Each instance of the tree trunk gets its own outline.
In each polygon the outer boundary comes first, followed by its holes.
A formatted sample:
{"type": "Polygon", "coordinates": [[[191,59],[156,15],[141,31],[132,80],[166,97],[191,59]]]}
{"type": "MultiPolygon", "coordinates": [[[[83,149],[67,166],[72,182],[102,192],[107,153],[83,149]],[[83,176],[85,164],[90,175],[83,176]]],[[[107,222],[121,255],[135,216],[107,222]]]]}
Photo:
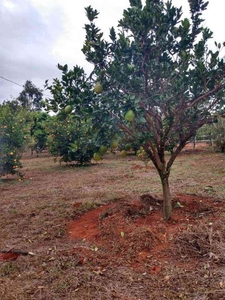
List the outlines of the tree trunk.
{"type": "Polygon", "coordinates": [[[194,150],[196,147],[197,141],[196,136],[194,136],[193,145],[194,150]]]}
{"type": "Polygon", "coordinates": [[[163,191],[163,219],[166,221],[170,220],[172,217],[172,201],[170,192],[169,181],[169,176],[167,175],[163,175],[165,176],[160,176],[161,178],[162,187],[163,191]]]}

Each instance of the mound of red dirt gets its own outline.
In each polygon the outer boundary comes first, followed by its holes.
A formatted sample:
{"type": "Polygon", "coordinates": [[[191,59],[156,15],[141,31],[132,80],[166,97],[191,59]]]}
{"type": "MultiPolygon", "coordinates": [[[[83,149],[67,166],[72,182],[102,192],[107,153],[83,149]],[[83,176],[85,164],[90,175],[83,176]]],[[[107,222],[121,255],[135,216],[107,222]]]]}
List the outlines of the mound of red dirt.
{"type": "Polygon", "coordinates": [[[149,264],[150,272],[155,274],[161,271],[163,262],[168,262],[172,260],[176,263],[176,258],[173,254],[174,238],[185,229],[196,224],[202,220],[212,223],[215,219],[217,214],[221,214],[221,210],[224,209],[223,202],[208,198],[205,198],[193,195],[179,195],[173,202],[173,219],[167,223],[162,220],[162,201],[155,199],[149,195],[144,195],[136,201],[121,201],[103,206],[99,207],[84,214],[77,219],[71,221],[68,226],[68,232],[69,238],[81,242],[85,242],[87,246],[84,255],[85,259],[97,259],[103,263],[108,263],[117,264],[122,262],[136,268],[140,268],[149,264]],[[88,253],[87,249],[93,250],[88,253]]]}

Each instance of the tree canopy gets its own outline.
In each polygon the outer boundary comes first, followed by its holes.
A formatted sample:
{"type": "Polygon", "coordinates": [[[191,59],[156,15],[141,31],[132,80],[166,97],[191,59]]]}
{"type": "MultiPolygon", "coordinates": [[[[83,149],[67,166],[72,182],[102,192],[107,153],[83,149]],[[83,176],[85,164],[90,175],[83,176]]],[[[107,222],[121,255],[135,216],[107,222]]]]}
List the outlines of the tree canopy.
{"type": "Polygon", "coordinates": [[[85,26],[86,34],[85,41],[82,49],[87,61],[93,64],[93,70],[89,76],[85,75],[83,70],[79,66],[69,71],[67,66],[60,66],[63,73],[62,80],[49,87],[53,95],[51,104],[57,106],[74,105],[74,115],[81,115],[88,114],[92,121],[92,127],[100,122],[101,126],[116,128],[131,140],[138,141],[154,164],[161,179],[164,198],[163,216],[166,221],[172,217],[172,206],[168,179],[173,162],[191,137],[195,135],[198,128],[215,121],[215,112],[222,113],[224,109],[225,75],[225,64],[224,59],[220,57],[220,50],[225,44],[215,42],[216,51],[209,49],[208,42],[213,36],[212,30],[203,26],[203,20],[202,16],[207,7],[208,3],[203,0],[188,1],[190,9],[190,18],[182,18],[182,8],[173,6],[172,1],[152,0],[146,0],[144,6],[141,0],[130,0],[130,7],[124,10],[122,18],[118,23],[118,31],[111,27],[108,39],[104,39],[103,34],[95,23],[99,13],[90,6],[85,8],[87,17],[89,21],[85,26]],[[97,93],[93,89],[97,82],[103,87],[103,92],[97,93]],[[164,156],[167,150],[171,151],[171,157],[164,156]],[[132,118],[125,117],[129,111],[132,118]]]}
{"type": "Polygon", "coordinates": [[[35,111],[41,110],[42,105],[41,102],[43,99],[43,94],[42,90],[41,90],[34,85],[31,81],[27,80],[24,85],[24,88],[17,99],[21,106],[30,110],[37,110],[35,111]]]}

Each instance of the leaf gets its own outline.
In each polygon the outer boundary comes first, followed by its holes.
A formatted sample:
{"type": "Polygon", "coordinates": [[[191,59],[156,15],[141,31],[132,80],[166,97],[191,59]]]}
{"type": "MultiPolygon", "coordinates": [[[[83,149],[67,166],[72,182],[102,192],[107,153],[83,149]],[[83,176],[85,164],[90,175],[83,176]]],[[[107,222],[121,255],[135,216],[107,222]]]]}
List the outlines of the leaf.
{"type": "Polygon", "coordinates": [[[140,97],[137,97],[134,102],[136,103],[134,104],[139,104],[139,103],[141,99],[140,97]]]}
{"type": "Polygon", "coordinates": [[[109,36],[112,41],[115,41],[116,39],[116,33],[114,28],[113,26],[110,30],[110,36],[109,36]]]}
{"type": "Polygon", "coordinates": [[[94,9],[90,6],[89,6],[85,8],[86,14],[87,17],[90,22],[94,22],[92,21],[97,18],[98,14],[99,14],[97,10],[94,9]]]}
{"type": "Polygon", "coordinates": [[[124,238],[125,234],[124,232],[121,232],[121,237],[124,238]]]}
{"type": "Polygon", "coordinates": [[[190,24],[189,20],[186,18],[182,21],[182,24],[185,29],[188,28],[189,28],[190,24]]]}

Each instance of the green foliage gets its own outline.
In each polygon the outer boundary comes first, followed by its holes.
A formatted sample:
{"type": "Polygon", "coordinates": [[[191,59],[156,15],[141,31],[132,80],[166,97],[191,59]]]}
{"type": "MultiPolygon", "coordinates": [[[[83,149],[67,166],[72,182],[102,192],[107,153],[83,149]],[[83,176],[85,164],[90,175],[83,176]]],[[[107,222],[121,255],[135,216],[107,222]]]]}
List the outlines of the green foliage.
{"type": "Polygon", "coordinates": [[[224,62],[219,53],[220,46],[215,52],[207,48],[207,42],[212,37],[212,33],[209,29],[202,26],[202,13],[207,8],[207,4],[204,0],[190,1],[191,18],[182,18],[182,9],[174,7],[171,2],[155,1],[147,1],[144,7],[140,1],[132,0],[128,9],[124,10],[123,17],[119,22],[120,31],[117,36],[114,29],[110,30],[110,43],[103,39],[101,31],[93,22],[86,26],[86,39],[83,49],[86,59],[94,65],[94,73],[97,79],[102,82],[104,89],[100,99],[102,113],[109,112],[117,121],[118,127],[128,136],[143,146],[160,174],[164,168],[164,151],[168,150],[172,153],[172,157],[165,170],[168,174],[175,158],[190,138],[196,134],[196,130],[206,123],[214,121],[209,110],[220,110],[224,104],[224,62]],[[133,111],[136,119],[129,125],[124,118],[127,111],[133,111]],[[85,47],[91,43],[91,47],[85,47]]]}
{"type": "Polygon", "coordinates": [[[59,121],[56,117],[53,121],[50,127],[50,134],[47,145],[48,144],[49,151],[53,156],[60,158],[60,161],[71,163],[76,163],[80,165],[90,164],[97,147],[93,144],[92,140],[91,133],[86,130],[86,126],[83,126],[79,123],[74,121],[72,116],[68,116],[65,120],[61,120],[59,121]]]}
{"type": "Polygon", "coordinates": [[[16,174],[23,178],[22,172],[21,174],[20,169],[22,166],[20,161],[21,157],[21,151],[23,147],[26,136],[25,137],[26,131],[25,120],[24,118],[25,114],[24,110],[16,111],[6,104],[0,105],[0,176],[3,176],[7,174],[16,174]]]}
{"type": "Polygon", "coordinates": [[[216,150],[221,152],[225,152],[225,118],[223,117],[221,117],[215,116],[215,121],[211,124],[207,124],[202,127],[197,133],[197,139],[202,137],[203,136],[205,137],[203,138],[210,140],[210,144],[214,146],[216,150]]]}
{"type": "Polygon", "coordinates": [[[46,81],[46,86],[53,95],[53,99],[48,101],[49,109],[56,108],[58,112],[56,126],[51,134],[54,134],[54,139],[51,139],[50,144],[50,152],[55,156],[60,156],[63,161],[70,162],[75,161],[81,165],[90,163],[94,153],[98,150],[101,145],[110,146],[111,141],[118,132],[119,132],[117,126],[115,125],[116,121],[109,112],[101,110],[102,102],[99,94],[94,91],[96,84],[88,79],[83,69],[77,66],[72,69],[74,70],[68,70],[67,64],[64,66],[58,65],[58,67],[62,72],[62,80],[55,79],[50,87],[46,81]],[[65,110],[69,105],[72,109],[68,110],[69,114],[65,110]],[[110,117],[111,122],[108,121],[110,117]]]}
{"type": "Polygon", "coordinates": [[[217,122],[212,125],[213,129],[212,132],[212,136],[217,150],[221,151],[223,154],[225,151],[225,118],[219,117],[217,122]]]}
{"type": "Polygon", "coordinates": [[[43,94],[41,90],[34,85],[31,81],[27,80],[25,83],[23,91],[22,91],[17,99],[21,106],[29,110],[40,111],[42,107],[42,103],[43,94]]]}
{"type": "Polygon", "coordinates": [[[47,142],[48,136],[47,126],[48,122],[51,117],[46,113],[42,112],[31,112],[30,114],[31,120],[32,118],[31,122],[30,135],[32,139],[30,140],[32,141],[30,147],[31,145],[33,151],[34,149],[37,153],[42,151],[45,147],[47,142]]]}

